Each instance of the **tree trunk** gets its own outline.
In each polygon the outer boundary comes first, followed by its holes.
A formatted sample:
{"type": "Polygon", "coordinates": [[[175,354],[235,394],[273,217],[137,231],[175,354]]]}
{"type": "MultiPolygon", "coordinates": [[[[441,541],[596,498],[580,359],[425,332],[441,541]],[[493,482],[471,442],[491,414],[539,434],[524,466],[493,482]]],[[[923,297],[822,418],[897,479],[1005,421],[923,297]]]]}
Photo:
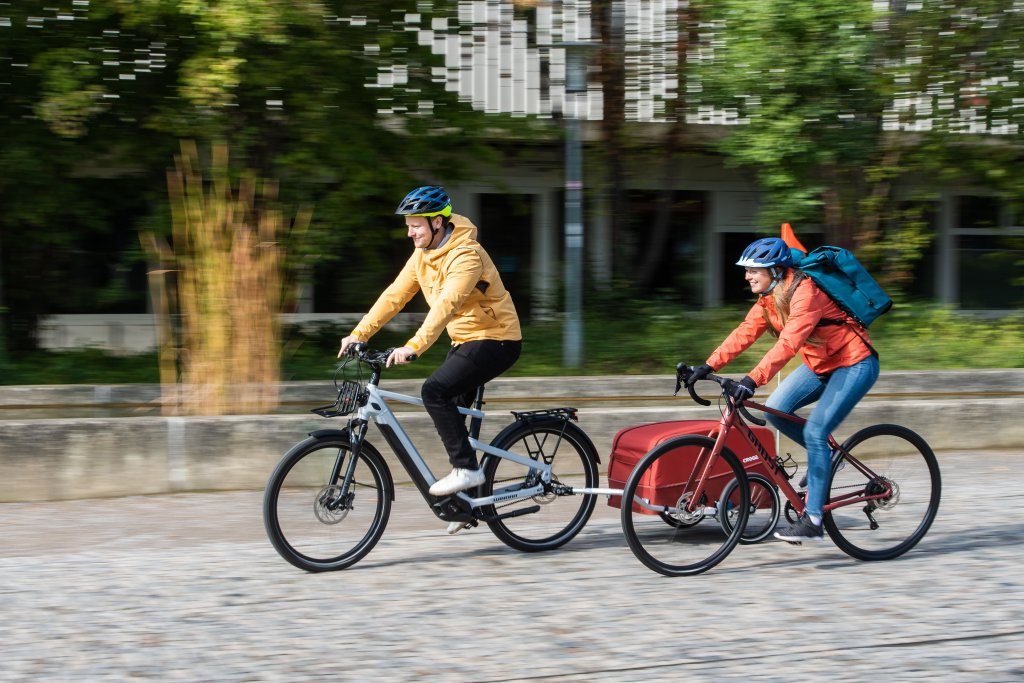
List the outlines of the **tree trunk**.
{"type": "Polygon", "coordinates": [[[673,185],[677,153],[682,143],[686,118],[686,93],[685,80],[689,44],[696,39],[696,22],[691,8],[685,7],[678,16],[677,48],[679,85],[673,107],[669,114],[675,117],[668,130],[662,149],[664,153],[662,167],[663,178],[657,201],[655,220],[651,231],[644,241],[646,248],[635,279],[635,288],[642,293],[650,291],[668,249],[672,223],[672,212],[675,196],[673,185]]]}
{"type": "MultiPolygon", "coordinates": [[[[625,112],[624,22],[622,5],[614,0],[594,0],[593,14],[602,47],[600,53],[600,73],[604,102],[604,114],[601,124],[601,144],[606,164],[605,190],[609,200],[611,241],[613,245],[618,244],[622,229],[622,225],[628,209],[625,187],[625,169],[623,161],[625,155],[623,127],[625,112]]],[[[614,276],[628,265],[615,258],[616,253],[613,247],[611,271],[614,276]]]]}

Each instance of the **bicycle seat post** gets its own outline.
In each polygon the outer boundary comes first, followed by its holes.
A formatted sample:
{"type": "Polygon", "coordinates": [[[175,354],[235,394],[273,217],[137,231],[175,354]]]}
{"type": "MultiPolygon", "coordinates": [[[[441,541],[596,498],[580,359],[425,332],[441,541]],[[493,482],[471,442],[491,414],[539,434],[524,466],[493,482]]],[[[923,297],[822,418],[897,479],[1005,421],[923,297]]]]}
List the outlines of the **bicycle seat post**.
{"type": "MultiPolygon", "coordinates": [[[[482,424],[482,418],[476,417],[472,417],[470,421],[469,436],[474,439],[478,439],[482,424]]],[[[484,393],[484,385],[480,385],[476,391],[475,397],[472,402],[472,407],[477,410],[482,410],[482,406],[484,405],[483,397],[484,393]]]]}

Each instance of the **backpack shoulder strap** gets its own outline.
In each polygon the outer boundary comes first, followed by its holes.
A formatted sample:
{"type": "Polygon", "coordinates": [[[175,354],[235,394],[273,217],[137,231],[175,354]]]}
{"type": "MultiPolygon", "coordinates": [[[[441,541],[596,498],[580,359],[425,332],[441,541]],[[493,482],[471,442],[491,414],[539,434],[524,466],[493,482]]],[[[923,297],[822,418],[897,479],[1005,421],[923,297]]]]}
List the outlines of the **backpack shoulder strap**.
{"type": "Polygon", "coordinates": [[[848,318],[844,319],[833,319],[823,318],[818,321],[817,327],[843,325],[849,324],[850,328],[862,341],[876,359],[879,358],[879,354],[873,346],[857,328],[861,326],[854,321],[848,318]]]}

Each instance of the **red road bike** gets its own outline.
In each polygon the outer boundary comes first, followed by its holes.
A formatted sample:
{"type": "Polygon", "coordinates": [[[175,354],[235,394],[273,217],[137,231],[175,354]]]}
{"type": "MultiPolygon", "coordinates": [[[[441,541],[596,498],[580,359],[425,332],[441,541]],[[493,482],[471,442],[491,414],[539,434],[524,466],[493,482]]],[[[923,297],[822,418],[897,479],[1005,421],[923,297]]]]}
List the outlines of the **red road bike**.
{"type": "MultiPolygon", "coordinates": [[[[727,393],[728,379],[714,374],[705,378],[721,385],[722,415],[716,436],[686,435],[663,442],[637,462],[623,488],[623,500],[633,500],[633,505],[622,505],[622,527],[631,550],[644,565],[667,576],[699,574],[720,563],[740,542],[752,543],[770,536],[780,517],[780,497],[786,501],[785,513],[791,521],[804,512],[804,494],[793,487],[780,459],[773,457],[746,423],[767,424],[748,412],[750,408],[802,424],[807,420],[749,400],[738,403],[727,393]],[[748,475],[741,460],[724,444],[731,431],[738,430],[754,452],[743,460],[759,459],[767,475],[748,475]],[[721,489],[709,485],[711,473],[723,470],[723,464],[733,472],[732,480],[721,489]],[[715,499],[708,491],[720,491],[715,499]]],[[[927,532],[936,515],[941,495],[941,477],[934,453],[922,437],[903,426],[881,423],[858,431],[841,444],[830,435],[827,439],[833,455],[822,524],[833,542],[848,555],[861,560],[884,560],[898,557],[915,546],[927,532]]],[[[677,389],[685,384],[693,368],[677,365],[677,389]]],[[[711,405],[690,386],[687,390],[696,403],[711,405]]]]}

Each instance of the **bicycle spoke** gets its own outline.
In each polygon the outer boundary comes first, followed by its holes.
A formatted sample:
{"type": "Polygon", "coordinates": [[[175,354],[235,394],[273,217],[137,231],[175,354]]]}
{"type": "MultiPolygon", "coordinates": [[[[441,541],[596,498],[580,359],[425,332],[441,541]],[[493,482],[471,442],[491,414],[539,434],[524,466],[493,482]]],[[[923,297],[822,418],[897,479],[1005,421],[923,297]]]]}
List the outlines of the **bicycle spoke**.
{"type": "Polygon", "coordinates": [[[737,459],[730,453],[723,451],[714,465],[707,481],[703,482],[704,494],[698,494],[699,481],[689,481],[702,452],[714,445],[712,440],[700,436],[687,436],[674,439],[657,447],[638,462],[625,484],[621,505],[623,530],[630,548],[640,561],[652,570],[672,577],[700,573],[718,564],[737,545],[749,514],[750,496],[746,477],[737,459]],[[733,478],[736,482],[731,530],[725,533],[716,516],[717,498],[733,478]],[[648,499],[651,504],[670,508],[663,512],[652,511],[637,503],[637,499],[648,499]],[[693,503],[697,494],[699,502],[693,503]]]}
{"type": "MultiPolygon", "coordinates": [[[[264,518],[271,541],[284,558],[301,568],[313,571],[344,568],[356,562],[370,550],[382,534],[390,508],[388,475],[382,461],[364,445],[365,451],[356,461],[352,479],[347,489],[342,490],[343,478],[330,482],[331,476],[339,450],[339,445],[314,442],[284,459],[268,484],[264,505],[264,518]]],[[[347,443],[340,448],[347,451],[347,443]]]]}
{"type": "MultiPolygon", "coordinates": [[[[565,543],[581,530],[592,513],[596,502],[593,496],[579,495],[559,495],[549,490],[519,500],[505,501],[488,507],[483,513],[493,516],[523,511],[521,515],[488,521],[491,531],[508,546],[527,551],[552,549],[565,543]]],[[[525,425],[509,434],[497,447],[516,453],[528,453],[532,459],[552,465],[554,482],[576,488],[597,486],[598,477],[597,467],[592,454],[592,444],[579,429],[566,429],[563,421],[557,420],[547,425],[525,425]]],[[[487,494],[535,487],[540,481],[537,472],[512,461],[500,458],[491,458],[485,467],[488,483],[485,487],[487,494]]]]}
{"type": "Polygon", "coordinates": [[[856,502],[832,510],[824,516],[826,528],[836,544],[853,557],[866,560],[891,559],[909,550],[924,536],[936,514],[940,493],[940,477],[937,463],[931,450],[919,436],[904,428],[891,425],[880,425],[857,432],[843,447],[870,471],[865,472],[851,464],[835,470],[830,487],[830,501],[849,499],[850,494],[857,494],[856,502]]]}

